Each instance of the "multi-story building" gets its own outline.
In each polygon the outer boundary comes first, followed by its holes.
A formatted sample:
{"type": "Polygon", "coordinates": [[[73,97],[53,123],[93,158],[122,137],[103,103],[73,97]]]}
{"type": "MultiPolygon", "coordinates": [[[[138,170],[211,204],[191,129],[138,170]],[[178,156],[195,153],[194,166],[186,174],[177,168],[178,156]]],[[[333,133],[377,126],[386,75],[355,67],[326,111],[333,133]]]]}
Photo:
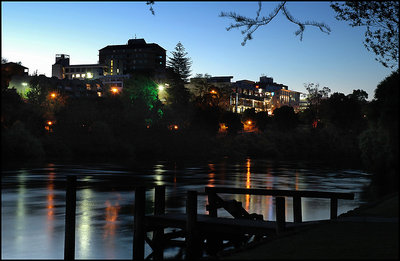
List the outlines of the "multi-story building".
{"type": "Polygon", "coordinates": [[[185,86],[195,95],[200,95],[214,86],[220,89],[230,93],[229,98],[229,110],[236,112],[241,113],[248,109],[254,108],[256,112],[265,111],[272,115],[274,109],[278,108],[285,105],[293,107],[296,112],[302,110],[304,106],[300,99],[300,92],[288,90],[288,86],[274,82],[272,77],[261,76],[259,82],[247,80],[240,80],[232,83],[231,80],[234,76],[217,76],[219,77],[197,78],[191,78],[190,83],[185,86]]]}
{"type": "Polygon", "coordinates": [[[70,56],[65,54],[56,54],[56,59],[55,64],[52,65],[52,77],[56,77],[59,79],[78,79],[82,80],[89,79],[89,80],[98,79],[106,75],[107,73],[107,66],[100,64],[88,64],[70,65],[70,56]]]}
{"type": "Polygon", "coordinates": [[[148,43],[143,39],[129,39],[127,44],[123,45],[109,45],[99,50],[99,63],[106,65],[109,69],[109,75],[123,75],[138,72],[152,73],[156,77],[165,73],[166,61],[166,50],[155,43],[148,43]]]}

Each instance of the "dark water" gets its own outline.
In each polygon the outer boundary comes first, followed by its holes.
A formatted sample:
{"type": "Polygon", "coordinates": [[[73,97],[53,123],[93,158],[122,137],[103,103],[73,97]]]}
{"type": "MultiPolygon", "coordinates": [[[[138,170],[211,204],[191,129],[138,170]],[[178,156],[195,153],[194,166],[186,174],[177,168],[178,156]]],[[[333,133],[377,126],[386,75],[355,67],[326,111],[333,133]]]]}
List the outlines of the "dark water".
{"type": "MultiPolygon", "coordinates": [[[[28,168],[2,171],[2,259],[63,259],[65,204],[65,183],[67,174],[78,174],[76,233],[76,259],[131,259],[132,255],[134,186],[143,185],[150,187],[157,185],[166,185],[166,212],[184,212],[186,191],[193,190],[204,192],[204,186],[223,186],[230,187],[328,191],[335,192],[355,192],[355,200],[339,200],[338,215],[357,207],[363,203],[360,198],[362,187],[370,182],[370,175],[359,170],[329,167],[321,165],[287,162],[272,163],[268,161],[247,159],[236,163],[226,162],[202,163],[181,167],[163,162],[133,169],[117,165],[105,164],[87,165],[64,165],[48,164],[40,168],[28,168]]],[[[240,200],[244,208],[251,213],[262,214],[266,220],[275,220],[274,200],[271,196],[225,195],[222,197],[240,200]]],[[[302,199],[303,220],[329,219],[329,199],[302,199]]],[[[147,212],[152,213],[154,190],[149,188],[146,196],[147,212]]],[[[207,214],[205,207],[207,200],[205,196],[199,195],[198,213],[207,214]]],[[[287,221],[293,221],[291,198],[286,199],[286,213],[287,221]]],[[[166,256],[173,256],[177,250],[173,249],[166,252],[166,256]]],[[[219,216],[229,217],[229,213],[219,210],[219,216]]],[[[146,255],[150,253],[150,247],[146,245],[146,255]]]]}

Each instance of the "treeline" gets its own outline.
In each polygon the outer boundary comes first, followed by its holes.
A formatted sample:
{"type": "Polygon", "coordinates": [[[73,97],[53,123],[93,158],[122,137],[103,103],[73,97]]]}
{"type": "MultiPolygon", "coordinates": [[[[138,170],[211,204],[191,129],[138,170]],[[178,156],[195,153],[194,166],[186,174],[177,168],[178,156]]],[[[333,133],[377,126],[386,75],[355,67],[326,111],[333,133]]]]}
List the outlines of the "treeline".
{"type": "Polygon", "coordinates": [[[224,109],[225,100],[214,93],[224,93],[213,86],[213,95],[206,91],[199,97],[193,97],[184,86],[184,81],[172,71],[168,71],[166,82],[169,87],[161,91],[151,78],[143,75],[137,75],[126,81],[122,92],[114,93],[105,89],[102,98],[96,95],[76,98],[68,96],[43,78],[33,76],[27,98],[23,98],[12,89],[2,86],[2,160],[16,162],[54,160],[136,161],[164,159],[169,160],[193,160],[216,159],[224,157],[237,158],[250,156],[256,158],[281,159],[330,160],[337,162],[349,162],[362,165],[368,170],[378,174],[375,178],[381,193],[397,190],[398,178],[398,91],[399,75],[397,71],[378,84],[373,101],[368,102],[366,92],[357,89],[351,94],[334,93],[328,97],[316,86],[308,86],[310,105],[304,112],[295,113],[292,107],[284,106],[275,110],[272,117],[265,112],[246,111],[242,114],[233,113],[224,109]],[[251,121],[254,132],[243,133],[244,124],[251,121]],[[159,98],[162,94],[166,98],[166,102],[162,104],[159,98]],[[220,131],[223,124],[225,132],[220,131]]]}

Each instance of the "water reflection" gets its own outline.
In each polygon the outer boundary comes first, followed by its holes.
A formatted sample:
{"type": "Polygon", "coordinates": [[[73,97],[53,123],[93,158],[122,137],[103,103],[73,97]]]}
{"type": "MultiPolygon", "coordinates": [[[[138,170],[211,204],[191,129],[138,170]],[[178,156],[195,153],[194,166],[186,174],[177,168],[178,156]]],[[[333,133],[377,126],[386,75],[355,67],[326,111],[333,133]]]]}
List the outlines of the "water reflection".
{"type": "MultiPolygon", "coordinates": [[[[179,168],[166,164],[160,163],[137,170],[128,169],[120,166],[108,165],[81,166],[77,165],[55,165],[38,169],[15,170],[2,176],[2,259],[61,259],[63,251],[65,206],[65,174],[74,173],[79,175],[79,185],[77,192],[76,243],[76,259],[130,259],[132,252],[132,237],[134,186],[142,184],[148,187],[155,185],[166,185],[166,212],[185,213],[185,198],[187,190],[204,191],[204,186],[220,186],[248,188],[315,190],[356,193],[355,201],[339,201],[338,215],[359,206],[361,202],[358,195],[364,185],[369,182],[369,175],[356,170],[343,170],[315,167],[299,167],[295,165],[281,163],[277,166],[267,161],[248,159],[244,161],[232,163],[224,162],[212,162],[205,164],[179,168]]],[[[274,198],[270,196],[220,194],[224,199],[235,199],[243,204],[244,208],[250,213],[262,214],[265,220],[275,220],[274,198]]],[[[329,201],[306,198],[302,200],[304,221],[329,218],[329,201]]],[[[198,213],[206,213],[207,196],[199,196],[198,213]]],[[[154,190],[149,189],[146,195],[146,204],[150,213],[154,197],[154,190]]],[[[292,198],[286,198],[287,221],[292,221],[292,198]]]]}
{"type": "MultiPolygon", "coordinates": [[[[93,194],[93,190],[89,188],[82,188],[77,193],[77,197],[80,196],[80,202],[78,216],[79,214],[79,220],[76,221],[77,231],[78,240],[76,242],[80,255],[78,255],[82,258],[89,258],[91,250],[90,247],[91,243],[92,229],[91,219],[92,219],[94,215],[93,211],[95,206],[92,202],[93,194]]],[[[78,205],[77,208],[78,211],[78,205]]]]}
{"type": "Polygon", "coordinates": [[[17,246],[25,243],[23,235],[27,227],[26,221],[27,215],[26,202],[27,192],[26,183],[27,177],[27,173],[25,170],[21,170],[18,175],[17,178],[18,180],[17,199],[16,217],[15,228],[16,232],[15,243],[17,246]]]}

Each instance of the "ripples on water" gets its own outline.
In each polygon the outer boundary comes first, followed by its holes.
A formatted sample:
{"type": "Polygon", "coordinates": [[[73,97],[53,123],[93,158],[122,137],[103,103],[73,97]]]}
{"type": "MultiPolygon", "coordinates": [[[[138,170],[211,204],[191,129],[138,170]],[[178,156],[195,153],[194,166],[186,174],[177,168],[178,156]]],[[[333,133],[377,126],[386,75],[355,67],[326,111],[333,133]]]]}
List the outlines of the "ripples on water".
{"type": "MultiPolygon", "coordinates": [[[[362,189],[370,180],[370,175],[358,170],[344,169],[286,162],[275,164],[268,161],[248,159],[238,163],[221,162],[179,167],[162,162],[133,170],[121,166],[109,164],[85,165],[61,165],[49,164],[42,168],[21,169],[2,171],[2,258],[31,259],[62,259],[64,242],[65,192],[65,175],[74,174],[78,175],[76,230],[76,259],[132,259],[134,186],[142,185],[150,187],[157,185],[166,185],[166,212],[184,212],[186,191],[193,190],[204,192],[204,186],[223,186],[228,187],[326,191],[337,192],[355,192],[355,200],[339,200],[338,215],[361,205],[360,194],[362,189]]],[[[251,213],[262,214],[266,220],[275,220],[274,197],[266,196],[232,195],[220,195],[224,198],[236,199],[241,202],[244,208],[251,213]]],[[[312,199],[304,198],[302,204],[304,221],[329,218],[329,199],[312,199]]],[[[147,213],[152,213],[154,190],[149,188],[146,195],[147,213]]],[[[207,214],[205,207],[207,200],[205,196],[199,195],[198,213],[207,214]]],[[[286,213],[287,221],[293,221],[291,198],[286,199],[286,213]]],[[[227,212],[219,209],[219,216],[230,217],[227,212]]],[[[175,248],[166,253],[167,258],[177,252],[175,248]]],[[[150,247],[146,245],[146,253],[150,254],[150,247]]]]}

